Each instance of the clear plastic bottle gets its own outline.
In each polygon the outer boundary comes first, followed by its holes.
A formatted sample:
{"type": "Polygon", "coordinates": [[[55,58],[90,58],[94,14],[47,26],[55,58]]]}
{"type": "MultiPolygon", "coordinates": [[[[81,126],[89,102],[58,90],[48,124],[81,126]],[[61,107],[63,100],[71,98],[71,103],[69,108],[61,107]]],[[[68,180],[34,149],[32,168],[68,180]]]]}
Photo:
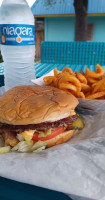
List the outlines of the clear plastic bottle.
{"type": "Polygon", "coordinates": [[[3,2],[0,9],[0,16],[1,36],[1,50],[4,62],[5,87],[6,91],[10,89],[15,86],[22,85],[30,85],[32,84],[31,79],[34,79],[35,77],[34,61],[35,57],[35,32],[34,21],[34,17],[32,14],[31,10],[28,5],[26,1],[27,0],[3,0],[3,2]]]}

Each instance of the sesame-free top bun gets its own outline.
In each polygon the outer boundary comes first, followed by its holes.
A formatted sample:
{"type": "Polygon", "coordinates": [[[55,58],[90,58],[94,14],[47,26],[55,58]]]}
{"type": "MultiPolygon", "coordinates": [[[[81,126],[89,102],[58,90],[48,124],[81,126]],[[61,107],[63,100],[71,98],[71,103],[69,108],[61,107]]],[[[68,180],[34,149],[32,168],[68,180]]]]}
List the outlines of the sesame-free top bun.
{"type": "Polygon", "coordinates": [[[71,110],[74,110],[75,108],[78,104],[78,100],[73,95],[53,87],[39,86],[19,86],[10,90],[4,94],[0,97],[0,122],[3,123],[15,125],[19,125],[36,124],[41,123],[47,121],[56,121],[67,117],[71,115],[71,110]]]}

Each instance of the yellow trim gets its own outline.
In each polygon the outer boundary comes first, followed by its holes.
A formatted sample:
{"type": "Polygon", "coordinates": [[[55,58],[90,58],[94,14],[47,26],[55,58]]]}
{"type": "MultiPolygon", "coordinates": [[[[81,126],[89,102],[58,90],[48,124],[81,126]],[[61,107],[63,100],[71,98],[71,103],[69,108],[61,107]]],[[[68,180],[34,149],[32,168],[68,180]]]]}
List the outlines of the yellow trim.
{"type": "MultiPolygon", "coordinates": [[[[55,15],[51,14],[53,15],[34,15],[35,18],[39,18],[50,17],[74,17],[76,15],[74,14],[59,14],[55,15]]],[[[97,13],[91,14],[93,13],[87,15],[90,16],[105,16],[105,13],[97,13]]]]}
{"type": "Polygon", "coordinates": [[[91,14],[93,13],[87,15],[90,16],[105,16],[105,13],[97,13],[91,14]]]}
{"type": "Polygon", "coordinates": [[[64,17],[71,16],[75,16],[75,14],[59,14],[61,15],[58,14],[56,15],[34,15],[35,18],[50,17],[64,17]]]}

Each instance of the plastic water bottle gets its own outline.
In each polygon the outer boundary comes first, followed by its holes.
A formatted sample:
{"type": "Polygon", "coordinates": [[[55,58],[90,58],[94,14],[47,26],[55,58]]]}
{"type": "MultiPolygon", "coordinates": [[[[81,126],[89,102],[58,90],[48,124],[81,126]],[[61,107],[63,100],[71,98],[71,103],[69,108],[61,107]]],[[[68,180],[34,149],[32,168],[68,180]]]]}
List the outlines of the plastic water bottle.
{"type": "Polygon", "coordinates": [[[5,89],[6,91],[10,89],[15,86],[22,85],[30,85],[32,84],[31,80],[36,78],[35,77],[34,61],[35,55],[35,34],[34,17],[26,1],[27,0],[3,0],[3,2],[0,9],[0,19],[1,39],[1,50],[4,62],[4,67],[5,85],[5,89]]]}

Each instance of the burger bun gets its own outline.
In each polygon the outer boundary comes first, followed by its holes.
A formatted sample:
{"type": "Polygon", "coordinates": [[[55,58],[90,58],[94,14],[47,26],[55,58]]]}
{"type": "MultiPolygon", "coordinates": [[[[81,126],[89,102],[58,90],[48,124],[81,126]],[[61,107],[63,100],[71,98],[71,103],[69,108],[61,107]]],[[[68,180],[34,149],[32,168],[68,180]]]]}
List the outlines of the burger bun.
{"type": "Polygon", "coordinates": [[[47,148],[57,145],[61,144],[69,140],[70,138],[71,140],[71,137],[75,134],[75,130],[68,130],[70,131],[66,131],[49,140],[47,140],[47,147],[46,145],[47,148]]]}

